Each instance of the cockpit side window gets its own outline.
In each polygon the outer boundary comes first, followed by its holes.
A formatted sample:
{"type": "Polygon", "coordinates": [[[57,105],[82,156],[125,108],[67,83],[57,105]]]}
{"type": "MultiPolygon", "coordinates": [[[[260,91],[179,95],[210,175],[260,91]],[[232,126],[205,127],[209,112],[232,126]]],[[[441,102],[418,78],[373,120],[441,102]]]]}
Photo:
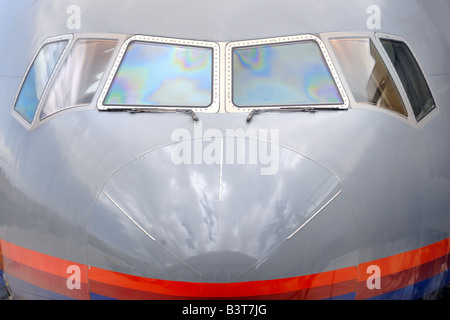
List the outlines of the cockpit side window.
{"type": "Polygon", "coordinates": [[[435,108],[435,103],[425,78],[417,62],[412,53],[404,42],[387,39],[380,39],[380,40],[396,71],[405,90],[412,108],[417,121],[419,121],[435,108]]]}
{"type": "Polygon", "coordinates": [[[31,124],[34,118],[36,111],[45,88],[69,40],[50,42],[44,45],[40,50],[32,64],[25,78],[13,109],[22,116],[27,122],[31,124]]]}
{"type": "Polygon", "coordinates": [[[86,105],[90,104],[97,90],[99,84],[115,50],[117,44],[117,40],[79,39],[74,45],[66,60],[62,66],[49,93],[45,104],[42,110],[40,117],[42,119],[60,110],[72,107],[86,105]]]}
{"type": "Polygon", "coordinates": [[[400,95],[395,83],[381,57],[370,38],[337,38],[329,40],[340,64],[349,86],[357,103],[363,103],[370,104],[394,111],[406,117],[407,113],[406,108],[400,95]]]}

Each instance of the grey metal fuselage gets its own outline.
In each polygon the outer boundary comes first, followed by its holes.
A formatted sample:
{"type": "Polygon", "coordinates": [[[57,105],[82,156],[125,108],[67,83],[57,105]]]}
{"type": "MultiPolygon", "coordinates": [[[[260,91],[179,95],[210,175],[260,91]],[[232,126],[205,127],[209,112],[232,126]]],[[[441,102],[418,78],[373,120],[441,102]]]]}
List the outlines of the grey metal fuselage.
{"type": "Polygon", "coordinates": [[[445,1],[421,2],[417,1],[202,1],[189,4],[184,1],[127,1],[113,6],[107,1],[85,1],[9,2],[1,4],[0,86],[0,237],[18,245],[64,259],[115,271],[153,278],[185,281],[224,282],[277,279],[338,269],[412,250],[448,238],[450,230],[450,109],[450,36],[449,2],[445,1]],[[41,42],[51,36],[70,33],[87,35],[99,34],[124,41],[128,35],[139,34],[226,43],[232,41],[304,34],[326,35],[330,32],[369,33],[380,32],[399,35],[406,39],[423,67],[438,109],[425,123],[416,124],[412,111],[407,119],[373,106],[355,104],[347,87],[350,103],[348,110],[328,110],[313,112],[273,112],[255,115],[250,122],[246,121],[247,113],[197,113],[199,122],[182,113],[151,113],[101,112],[96,109],[104,78],[90,106],[64,110],[30,129],[12,116],[12,107],[26,69],[41,42]],[[226,161],[231,149],[241,144],[246,152],[253,146],[261,157],[251,164],[247,153],[245,162],[226,161]],[[368,6],[375,3],[381,8],[381,30],[367,30],[368,6]],[[66,8],[74,4],[81,8],[81,29],[68,30],[66,8]],[[192,151],[193,164],[174,163],[172,156],[184,146],[192,151]],[[205,152],[221,152],[217,162],[207,163],[205,152]],[[172,136],[181,129],[190,137],[178,143],[172,136]],[[334,200],[312,219],[311,215],[335,195],[334,200]],[[194,148],[198,148],[203,156],[194,161],[194,148]],[[205,139],[207,131],[216,133],[216,139],[205,139]],[[234,136],[237,131],[257,136],[234,136]],[[262,174],[272,166],[276,174],[262,174]]]}

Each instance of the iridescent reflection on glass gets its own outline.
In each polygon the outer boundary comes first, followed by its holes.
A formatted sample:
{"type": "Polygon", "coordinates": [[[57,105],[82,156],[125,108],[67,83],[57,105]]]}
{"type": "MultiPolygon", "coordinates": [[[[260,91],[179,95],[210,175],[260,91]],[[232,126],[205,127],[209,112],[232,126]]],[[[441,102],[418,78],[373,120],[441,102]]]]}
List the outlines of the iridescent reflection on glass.
{"type": "Polygon", "coordinates": [[[212,103],[212,49],[208,48],[193,47],[141,42],[133,42],[129,46],[124,56],[103,104],[108,105],[139,106],[169,106],[180,107],[184,106],[207,107],[212,103]]]}
{"type": "Polygon", "coordinates": [[[342,104],[343,102],[330,72],[316,43],[312,41],[305,41],[300,43],[271,45],[267,46],[246,47],[234,49],[233,54],[233,101],[235,105],[240,107],[261,106],[278,106],[324,104],[342,104]]]}
{"type": "Polygon", "coordinates": [[[27,121],[31,123],[34,117],[36,110],[45,87],[68,41],[51,42],[43,46],[32,65],[26,77],[16,103],[15,110],[23,116],[27,121]]]}

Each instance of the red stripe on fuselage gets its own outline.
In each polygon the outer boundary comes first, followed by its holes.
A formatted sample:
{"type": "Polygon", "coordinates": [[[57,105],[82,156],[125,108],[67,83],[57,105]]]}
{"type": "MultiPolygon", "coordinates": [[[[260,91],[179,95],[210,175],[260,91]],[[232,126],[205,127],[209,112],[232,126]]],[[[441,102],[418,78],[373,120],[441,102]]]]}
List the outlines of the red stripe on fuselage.
{"type": "Polygon", "coordinates": [[[74,262],[58,258],[19,246],[0,239],[4,264],[4,272],[12,276],[38,287],[75,299],[89,299],[90,295],[88,289],[87,266],[74,262]],[[74,284],[70,278],[73,274],[72,267],[77,265],[80,274],[76,276],[76,280],[79,281],[79,288],[70,288],[70,284],[74,284]]]}
{"type": "Polygon", "coordinates": [[[356,284],[356,268],[352,267],[316,274],[282,279],[228,283],[211,283],[185,282],[162,280],[138,277],[91,267],[89,274],[91,292],[117,299],[145,299],[152,298],[175,299],[224,298],[266,299],[273,298],[322,299],[332,296],[341,295],[354,292],[356,284]]]}
{"type": "Polygon", "coordinates": [[[443,272],[450,268],[449,254],[450,252],[450,238],[448,238],[421,248],[380,259],[364,263],[358,265],[358,285],[356,299],[365,299],[396,290],[400,289],[409,285],[419,282],[443,272]],[[369,289],[366,282],[371,275],[367,271],[370,266],[376,266],[381,270],[380,285],[380,289],[369,289]]]}
{"type": "Polygon", "coordinates": [[[3,272],[4,268],[3,267],[4,262],[3,264],[3,261],[2,246],[1,239],[0,242],[0,272],[3,272]]]}
{"type": "Polygon", "coordinates": [[[207,283],[174,281],[146,278],[93,267],[58,258],[21,247],[0,239],[0,252],[5,273],[39,287],[70,297],[80,299],[89,299],[91,293],[118,299],[200,299],[205,298],[224,299],[229,298],[252,299],[322,299],[355,293],[357,299],[365,299],[396,290],[432,277],[449,269],[450,237],[428,246],[384,258],[337,270],[314,274],[282,279],[229,283],[207,283]],[[366,282],[372,274],[368,273],[368,267],[376,265],[380,271],[380,289],[369,289],[366,282]],[[68,270],[72,266],[78,266],[80,271],[80,289],[68,288],[67,281],[71,274],[68,270]]]}

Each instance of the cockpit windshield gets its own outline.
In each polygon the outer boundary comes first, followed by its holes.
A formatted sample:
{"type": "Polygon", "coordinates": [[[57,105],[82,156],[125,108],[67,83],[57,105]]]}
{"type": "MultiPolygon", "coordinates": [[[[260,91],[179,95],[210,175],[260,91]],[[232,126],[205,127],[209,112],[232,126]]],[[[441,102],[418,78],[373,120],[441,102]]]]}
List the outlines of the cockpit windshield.
{"type": "Polygon", "coordinates": [[[408,110],[412,109],[418,123],[437,108],[423,72],[404,40],[389,35],[333,33],[318,36],[309,34],[226,42],[193,40],[134,35],[115,34],[112,40],[110,34],[64,35],[47,39],[39,49],[24,78],[13,107],[14,115],[26,126],[32,128],[61,111],[83,106],[83,110],[93,109],[92,103],[97,96],[97,110],[111,110],[133,112],[172,112],[189,114],[196,122],[199,118],[196,113],[247,112],[247,123],[256,114],[271,112],[315,112],[319,109],[346,110],[350,104],[346,91],[353,96],[353,105],[371,105],[391,110],[408,119],[408,110]],[[344,85],[340,80],[340,76],[345,78],[344,85]]]}
{"type": "Polygon", "coordinates": [[[313,105],[342,105],[343,101],[335,82],[318,45],[315,41],[309,40],[307,41],[257,46],[239,47],[234,49],[232,55],[232,72],[233,104],[238,107],[296,106],[313,105]]]}
{"type": "Polygon", "coordinates": [[[205,108],[211,105],[212,101],[213,73],[213,48],[138,41],[133,41],[128,46],[103,102],[103,106],[144,107],[188,107],[205,108]]]}

